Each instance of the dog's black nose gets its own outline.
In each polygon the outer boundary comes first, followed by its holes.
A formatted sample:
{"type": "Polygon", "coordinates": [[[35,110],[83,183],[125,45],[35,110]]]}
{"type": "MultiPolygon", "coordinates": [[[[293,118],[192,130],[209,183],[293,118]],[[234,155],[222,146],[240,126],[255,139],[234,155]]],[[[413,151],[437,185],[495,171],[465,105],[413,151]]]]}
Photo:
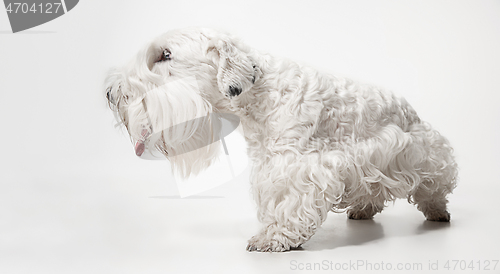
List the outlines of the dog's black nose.
{"type": "Polygon", "coordinates": [[[239,96],[237,95],[241,94],[242,90],[240,87],[236,86],[229,86],[229,95],[230,97],[239,96]]]}

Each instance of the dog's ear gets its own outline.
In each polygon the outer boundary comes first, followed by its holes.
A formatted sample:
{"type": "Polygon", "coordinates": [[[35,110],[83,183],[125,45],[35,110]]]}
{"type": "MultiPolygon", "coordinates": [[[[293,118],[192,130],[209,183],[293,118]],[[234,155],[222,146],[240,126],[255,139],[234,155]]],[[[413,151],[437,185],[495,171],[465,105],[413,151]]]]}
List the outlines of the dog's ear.
{"type": "Polygon", "coordinates": [[[220,36],[215,38],[211,39],[208,50],[209,54],[212,54],[213,60],[217,67],[217,82],[219,90],[222,93],[226,96],[231,98],[249,90],[253,85],[256,79],[256,67],[249,55],[250,51],[242,44],[234,38],[227,36],[220,36]]]}

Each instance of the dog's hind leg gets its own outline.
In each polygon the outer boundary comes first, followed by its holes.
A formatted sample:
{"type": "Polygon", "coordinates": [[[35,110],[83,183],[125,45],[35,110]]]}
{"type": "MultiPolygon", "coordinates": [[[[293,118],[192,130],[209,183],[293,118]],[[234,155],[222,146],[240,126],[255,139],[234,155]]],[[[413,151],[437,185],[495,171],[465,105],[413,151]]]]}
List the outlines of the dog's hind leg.
{"type": "Polygon", "coordinates": [[[425,185],[431,185],[435,182],[427,181],[422,183],[422,184],[412,196],[413,202],[417,204],[417,208],[422,212],[428,221],[450,222],[450,215],[447,209],[447,205],[448,201],[445,196],[451,192],[445,188],[440,188],[436,191],[425,185]]]}
{"type": "Polygon", "coordinates": [[[447,209],[447,205],[448,201],[446,196],[451,193],[456,186],[457,174],[457,166],[453,157],[451,148],[447,140],[436,131],[426,124],[419,124],[412,127],[412,133],[415,141],[420,140],[423,148],[425,148],[427,155],[426,160],[418,166],[419,173],[421,180],[419,185],[408,197],[409,202],[416,204],[418,209],[422,212],[429,221],[433,221],[450,222],[450,215],[447,209]]]}
{"type": "Polygon", "coordinates": [[[279,252],[298,247],[311,238],[326,218],[329,211],[342,195],[343,186],[339,184],[331,184],[332,170],[320,163],[320,156],[317,152],[306,155],[296,155],[286,151],[284,154],[277,154],[268,161],[256,167],[252,175],[252,185],[255,199],[257,203],[259,221],[265,226],[260,232],[249,240],[247,251],[279,252]]]}

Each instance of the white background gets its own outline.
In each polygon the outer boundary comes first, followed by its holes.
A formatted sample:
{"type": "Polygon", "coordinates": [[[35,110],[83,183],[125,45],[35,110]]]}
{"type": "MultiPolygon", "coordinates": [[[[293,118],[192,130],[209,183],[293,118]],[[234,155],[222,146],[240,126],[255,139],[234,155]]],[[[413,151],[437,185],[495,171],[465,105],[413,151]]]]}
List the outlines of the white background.
{"type": "MultiPolygon", "coordinates": [[[[22,33],[12,34],[6,13],[0,10],[0,115],[1,119],[0,228],[0,273],[257,273],[286,273],[310,263],[329,261],[340,263],[361,260],[378,263],[423,263],[423,271],[402,271],[406,273],[425,273],[430,262],[437,263],[442,271],[446,260],[474,260],[476,269],[449,273],[477,272],[477,260],[500,260],[498,219],[500,112],[498,107],[500,79],[500,1],[158,1],[89,1],[81,2],[66,15],[22,33]],[[279,254],[249,253],[245,251],[246,242],[259,228],[249,190],[248,171],[235,180],[192,199],[179,199],[166,162],[140,160],[134,154],[132,145],[123,131],[115,128],[112,113],[107,110],[102,83],[107,70],[128,60],[151,39],[168,30],[187,26],[213,27],[234,33],[255,48],[309,64],[321,70],[386,87],[407,98],[423,119],[429,122],[452,142],[460,168],[460,185],[449,199],[453,222],[448,225],[425,222],[421,213],[403,200],[391,205],[372,221],[349,221],[344,214],[331,214],[321,230],[300,250],[279,254]]],[[[500,273],[500,266],[484,273],[500,273]]],[[[360,268],[353,273],[363,273],[365,268],[360,268]]]]}

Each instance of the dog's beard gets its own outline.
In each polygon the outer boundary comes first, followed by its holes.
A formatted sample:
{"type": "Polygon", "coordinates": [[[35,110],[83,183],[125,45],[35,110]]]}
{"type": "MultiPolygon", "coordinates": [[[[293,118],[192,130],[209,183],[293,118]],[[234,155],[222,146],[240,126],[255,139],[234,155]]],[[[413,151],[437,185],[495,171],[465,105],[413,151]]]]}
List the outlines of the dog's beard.
{"type": "Polygon", "coordinates": [[[142,96],[129,104],[124,114],[127,128],[132,139],[136,142],[135,147],[136,153],[139,157],[145,150],[157,150],[167,157],[171,163],[173,171],[181,177],[186,178],[193,174],[197,174],[208,167],[216,158],[220,150],[218,142],[214,142],[217,138],[217,133],[213,129],[214,118],[210,115],[213,107],[201,96],[195,79],[191,77],[171,81],[161,86],[150,84],[146,88],[147,92],[142,96]]]}

